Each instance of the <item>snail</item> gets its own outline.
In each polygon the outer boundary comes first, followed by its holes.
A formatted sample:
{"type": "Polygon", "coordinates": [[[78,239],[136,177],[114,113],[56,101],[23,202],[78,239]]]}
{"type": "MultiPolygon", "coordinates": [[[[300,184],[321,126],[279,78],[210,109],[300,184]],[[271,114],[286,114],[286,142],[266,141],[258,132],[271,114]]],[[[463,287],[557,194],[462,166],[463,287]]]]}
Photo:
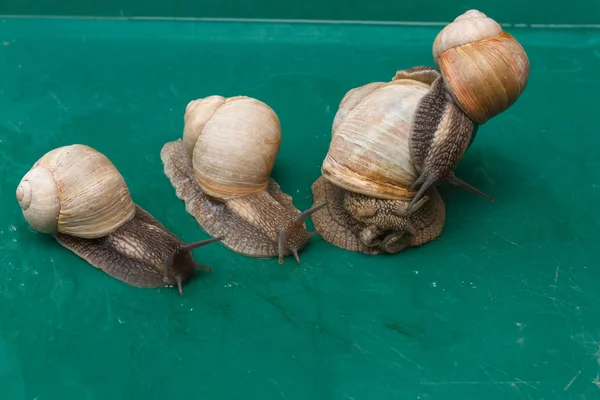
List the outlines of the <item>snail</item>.
{"type": "Polygon", "coordinates": [[[301,213],[293,204],[292,198],[283,192],[277,182],[270,177],[281,142],[281,128],[279,119],[273,109],[263,102],[247,96],[225,97],[214,95],[189,102],[185,109],[183,139],[166,143],[161,150],[161,159],[164,165],[164,170],[179,198],[185,202],[186,209],[209,235],[223,237],[222,243],[234,252],[253,257],[277,257],[281,265],[285,256],[292,254],[300,264],[298,253],[316,232],[307,232],[305,220],[325,205],[320,203],[301,213]]]}
{"type": "Polygon", "coordinates": [[[446,181],[476,193],[493,201],[492,197],[483,193],[455,176],[453,171],[474,138],[479,126],[511,107],[521,95],[527,86],[530,68],[528,56],[521,44],[495,21],[478,10],[468,10],[442,29],[434,40],[432,54],[441,78],[433,82],[430,92],[423,97],[415,112],[411,148],[411,153],[420,175],[412,188],[419,188],[407,211],[419,201],[430,186],[446,181]]]}
{"type": "Polygon", "coordinates": [[[529,73],[529,62],[523,47],[493,20],[476,10],[471,10],[458,17],[438,34],[433,44],[433,55],[439,70],[425,66],[418,66],[397,72],[390,82],[375,82],[350,90],[342,99],[333,122],[330,146],[321,169],[322,175],[312,184],[314,202],[330,201],[325,210],[313,217],[316,230],[325,240],[339,247],[370,254],[394,253],[432,241],[440,235],[445,221],[445,205],[435,186],[446,181],[494,201],[492,197],[456,177],[454,169],[474,139],[480,125],[509,108],[525,90],[529,73]]]}
{"type": "Polygon", "coordinates": [[[321,168],[322,175],[312,185],[314,203],[328,202],[324,210],[312,216],[315,229],[325,241],[342,248],[367,254],[397,253],[408,247],[416,247],[433,240],[441,234],[445,220],[445,205],[436,187],[429,187],[423,197],[413,204],[412,210],[407,209],[417,192],[412,188],[419,177],[417,163],[411,154],[413,117],[422,99],[431,92],[433,84],[439,80],[439,74],[431,68],[417,67],[400,72],[389,82],[375,82],[350,90],[341,101],[333,122],[330,146],[321,168]]]}
{"type": "Polygon", "coordinates": [[[41,233],[52,234],[58,243],[113,278],[137,287],[152,287],[177,286],[180,294],[183,295],[183,287],[194,275],[196,269],[212,270],[195,262],[191,250],[222,239],[218,237],[192,243],[184,243],[168,230],[151,215],[134,202],[124,179],[117,169],[105,155],[87,145],[75,144],[56,148],[43,155],[22,178],[16,190],[16,196],[25,219],[32,228],[41,233]]]}

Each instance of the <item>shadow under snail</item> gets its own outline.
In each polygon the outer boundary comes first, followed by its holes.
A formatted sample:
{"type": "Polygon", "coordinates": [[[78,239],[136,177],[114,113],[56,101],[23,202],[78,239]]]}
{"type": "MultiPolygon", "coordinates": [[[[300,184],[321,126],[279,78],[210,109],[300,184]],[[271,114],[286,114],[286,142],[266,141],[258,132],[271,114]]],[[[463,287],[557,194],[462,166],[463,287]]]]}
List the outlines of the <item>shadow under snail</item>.
{"type": "Polygon", "coordinates": [[[342,99],[333,122],[330,146],[321,168],[322,176],[313,183],[312,188],[315,203],[329,202],[325,210],[312,217],[316,230],[327,241],[339,247],[368,254],[394,253],[432,241],[440,235],[445,221],[445,206],[436,186],[443,182],[449,182],[488,198],[492,198],[454,176],[454,169],[472,142],[479,126],[510,107],[522,93],[528,81],[529,61],[521,45],[495,22],[479,11],[471,10],[457,18],[440,32],[434,41],[433,54],[440,71],[424,66],[398,71],[391,82],[375,82],[350,90],[342,99]]]}
{"type": "Polygon", "coordinates": [[[196,269],[212,270],[195,262],[191,250],[222,239],[214,238],[193,243],[184,243],[168,230],[150,214],[134,203],[125,181],[117,169],[105,155],[86,145],[75,144],[57,148],[50,151],[40,158],[24,176],[17,187],[16,196],[26,220],[32,228],[42,233],[52,234],[59,244],[70,250],[93,266],[118,280],[134,286],[152,288],[170,286],[178,286],[179,294],[183,294],[183,286],[194,276],[196,269]]]}
{"type": "Polygon", "coordinates": [[[270,177],[281,142],[281,131],[280,122],[275,112],[266,104],[254,98],[239,96],[228,98],[216,95],[191,101],[187,106],[184,117],[184,138],[165,144],[160,152],[165,172],[180,199],[184,200],[187,211],[209,235],[223,237],[222,243],[234,252],[253,257],[278,257],[279,263],[283,263],[283,257],[292,254],[300,264],[298,252],[305,247],[308,240],[316,232],[307,232],[305,220],[326,204],[318,204],[302,213],[293,205],[292,198],[283,192],[278,184],[270,177]]]}

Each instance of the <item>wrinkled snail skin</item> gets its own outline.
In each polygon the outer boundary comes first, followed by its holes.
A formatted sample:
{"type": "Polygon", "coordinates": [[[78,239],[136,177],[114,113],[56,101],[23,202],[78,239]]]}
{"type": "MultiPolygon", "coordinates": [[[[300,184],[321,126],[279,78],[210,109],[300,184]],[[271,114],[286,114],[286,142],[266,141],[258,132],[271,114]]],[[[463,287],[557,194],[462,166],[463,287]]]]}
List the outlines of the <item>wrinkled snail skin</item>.
{"type": "Polygon", "coordinates": [[[305,247],[308,241],[316,233],[307,231],[305,220],[325,205],[319,204],[301,213],[294,205],[291,197],[283,192],[278,184],[270,176],[279,147],[281,132],[278,118],[274,111],[263,102],[244,96],[229,98],[211,96],[189,102],[185,114],[184,138],[165,144],[161,151],[161,159],[164,165],[164,171],[180,199],[184,201],[187,211],[209,235],[223,237],[222,243],[232,251],[246,256],[265,258],[278,257],[280,264],[285,256],[293,255],[300,264],[298,252],[305,247]]]}
{"type": "Polygon", "coordinates": [[[26,220],[32,228],[42,233],[52,234],[58,243],[95,267],[116,279],[133,286],[151,288],[177,286],[180,294],[183,294],[183,287],[194,275],[196,269],[211,270],[193,261],[192,249],[220,240],[215,238],[193,243],[184,243],[168,230],[150,214],[134,203],[124,179],[106,156],[88,146],[76,144],[57,148],[47,153],[35,163],[18,185],[16,195],[26,220]]]}
{"type": "Polygon", "coordinates": [[[391,82],[375,82],[350,90],[341,100],[332,128],[332,138],[329,149],[322,166],[322,176],[313,183],[312,191],[315,204],[329,201],[323,210],[312,217],[316,230],[325,241],[347,250],[373,255],[397,253],[407,248],[419,246],[436,239],[441,233],[445,222],[445,205],[435,186],[428,188],[420,200],[414,203],[412,209],[407,209],[417,192],[412,188],[419,177],[419,163],[411,156],[413,117],[422,100],[431,90],[431,86],[440,76],[432,68],[416,67],[411,70],[399,71],[391,82]]]}
{"type": "Polygon", "coordinates": [[[395,254],[408,248],[420,246],[434,240],[441,234],[445,221],[445,205],[436,187],[430,188],[427,193],[427,201],[422,204],[420,208],[415,208],[410,217],[403,216],[396,212],[407,206],[408,202],[401,204],[394,204],[393,200],[374,199],[364,196],[363,203],[369,203],[369,207],[365,207],[356,214],[352,214],[348,209],[352,210],[353,206],[348,206],[346,198],[356,195],[333,184],[321,176],[312,184],[312,191],[316,202],[330,200],[324,211],[313,217],[314,226],[324,240],[340,248],[369,255],[390,254],[395,254]]]}

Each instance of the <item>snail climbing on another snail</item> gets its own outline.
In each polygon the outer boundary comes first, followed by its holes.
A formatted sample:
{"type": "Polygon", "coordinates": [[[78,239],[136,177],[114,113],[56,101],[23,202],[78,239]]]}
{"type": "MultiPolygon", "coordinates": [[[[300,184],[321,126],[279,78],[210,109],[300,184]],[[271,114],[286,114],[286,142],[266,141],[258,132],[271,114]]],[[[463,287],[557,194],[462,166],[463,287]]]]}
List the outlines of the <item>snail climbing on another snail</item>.
{"type": "Polygon", "coordinates": [[[431,90],[421,101],[415,112],[411,138],[411,153],[421,174],[412,189],[419,188],[407,211],[418,202],[430,186],[446,181],[476,193],[493,201],[492,198],[457,178],[453,172],[464,153],[472,142],[479,126],[505,111],[515,103],[527,86],[530,68],[529,59],[522,45],[495,21],[478,10],[469,10],[442,29],[435,38],[432,51],[434,60],[439,69],[439,75],[433,83],[431,90]]]}
{"type": "Polygon", "coordinates": [[[105,155],[86,145],[74,144],[53,149],[41,157],[24,176],[17,187],[16,196],[26,220],[32,228],[42,233],[52,234],[59,244],[70,250],[93,266],[103,271],[113,278],[137,287],[154,287],[177,286],[180,294],[183,294],[183,287],[194,275],[196,269],[212,270],[195,262],[192,253],[193,249],[222,239],[214,238],[193,243],[184,243],[168,230],[150,214],[134,203],[125,181],[117,169],[105,155]]]}
{"type": "Polygon", "coordinates": [[[188,213],[194,216],[201,227],[210,235],[223,237],[222,243],[234,252],[253,257],[277,257],[282,264],[284,256],[292,254],[300,264],[298,252],[316,232],[307,232],[305,220],[326,204],[318,204],[302,213],[293,205],[292,198],[283,192],[278,184],[270,177],[281,142],[281,131],[280,122],[274,110],[259,100],[245,96],[225,97],[215,95],[189,102],[184,115],[184,138],[163,145],[161,156],[165,172],[180,199],[184,200],[188,213]]]}
{"type": "Polygon", "coordinates": [[[322,166],[322,176],[314,182],[312,188],[315,202],[330,201],[326,209],[313,218],[316,230],[327,241],[339,247],[368,254],[395,253],[405,248],[421,245],[438,237],[444,225],[445,207],[436,187],[438,183],[449,182],[492,200],[489,196],[456,177],[454,170],[466,150],[472,143],[479,126],[510,107],[525,90],[529,73],[529,62],[523,47],[495,22],[479,11],[471,10],[458,17],[438,34],[433,45],[434,58],[441,71],[423,65],[398,71],[391,82],[375,82],[350,90],[342,99],[333,123],[331,144],[322,166]]]}

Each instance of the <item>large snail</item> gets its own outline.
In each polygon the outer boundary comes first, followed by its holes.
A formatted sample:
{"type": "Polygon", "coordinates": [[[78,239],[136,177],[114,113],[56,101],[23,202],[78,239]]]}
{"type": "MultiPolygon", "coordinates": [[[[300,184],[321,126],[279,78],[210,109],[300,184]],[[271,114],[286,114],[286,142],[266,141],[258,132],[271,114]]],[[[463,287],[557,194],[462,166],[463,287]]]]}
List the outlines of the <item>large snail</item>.
{"type": "Polygon", "coordinates": [[[165,173],[176,190],[177,196],[185,202],[186,209],[209,235],[223,237],[222,243],[234,252],[253,257],[278,257],[281,264],[284,256],[292,254],[300,262],[298,252],[316,232],[307,232],[305,220],[325,204],[319,204],[303,212],[296,209],[290,196],[282,192],[279,185],[270,177],[281,142],[281,131],[280,122],[275,112],[266,104],[254,98],[239,96],[228,98],[216,95],[188,102],[184,117],[184,138],[163,145],[161,153],[165,173]]]}
{"type": "Polygon", "coordinates": [[[442,232],[445,216],[445,206],[435,186],[442,182],[449,182],[487,198],[494,199],[454,176],[454,169],[473,140],[479,126],[510,107],[522,93],[528,81],[529,63],[524,50],[514,38],[503,31],[497,23],[478,11],[470,10],[443,29],[434,40],[433,54],[440,71],[424,66],[398,71],[391,82],[375,82],[350,90],[342,100],[334,120],[330,147],[322,166],[322,176],[312,186],[315,202],[329,201],[326,210],[313,217],[316,230],[327,241],[346,249],[372,254],[394,253],[408,247],[421,245],[436,238],[442,232]]]}
{"type": "Polygon", "coordinates": [[[153,217],[134,202],[124,179],[117,169],[105,155],[86,145],[75,144],[57,148],[48,152],[37,161],[21,180],[16,191],[16,196],[26,220],[32,228],[42,233],[52,234],[61,245],[73,252],[96,268],[121,281],[137,287],[153,287],[176,286],[183,295],[183,285],[193,277],[196,269],[211,270],[195,262],[192,255],[192,249],[220,240],[216,238],[185,244],[153,217]]]}

